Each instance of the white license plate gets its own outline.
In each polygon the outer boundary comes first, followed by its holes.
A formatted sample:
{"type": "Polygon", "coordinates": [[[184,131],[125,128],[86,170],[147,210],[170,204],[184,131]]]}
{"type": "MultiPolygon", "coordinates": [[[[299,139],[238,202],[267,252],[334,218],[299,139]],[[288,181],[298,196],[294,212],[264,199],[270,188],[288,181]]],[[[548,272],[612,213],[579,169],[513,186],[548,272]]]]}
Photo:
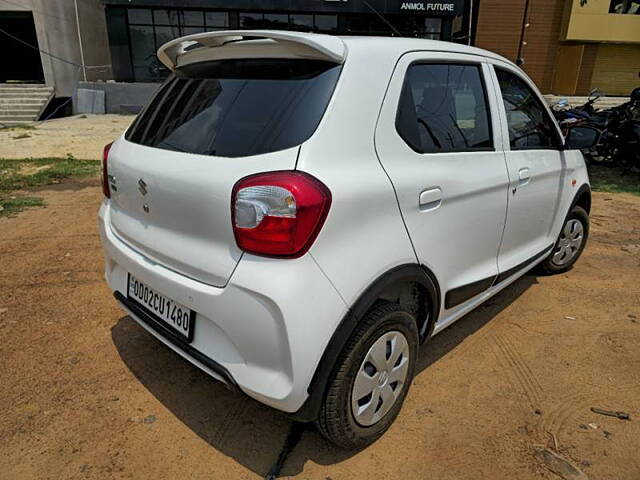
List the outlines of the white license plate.
{"type": "Polygon", "coordinates": [[[129,273],[128,278],[128,286],[127,297],[133,300],[143,307],[154,319],[163,325],[169,327],[171,331],[178,334],[189,342],[192,340],[195,320],[195,312],[175,301],[159,293],[129,273]]]}

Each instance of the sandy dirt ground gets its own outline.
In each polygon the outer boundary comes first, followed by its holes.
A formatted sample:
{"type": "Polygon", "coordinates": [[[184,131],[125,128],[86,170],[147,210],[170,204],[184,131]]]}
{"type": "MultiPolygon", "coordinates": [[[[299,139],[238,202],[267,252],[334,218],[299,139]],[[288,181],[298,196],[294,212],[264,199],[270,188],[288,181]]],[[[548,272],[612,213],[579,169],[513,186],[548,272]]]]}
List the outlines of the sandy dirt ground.
{"type": "Polygon", "coordinates": [[[88,114],[34,123],[35,130],[12,129],[8,130],[0,130],[0,158],[57,157],[65,157],[69,154],[79,159],[101,159],[103,147],[114,140],[125,130],[135,117],[122,115],[94,115],[88,114]],[[16,138],[25,134],[30,136],[27,138],[16,138]]]}
{"type": "MultiPolygon", "coordinates": [[[[560,479],[535,453],[538,446],[555,450],[578,466],[590,479],[633,480],[640,479],[640,196],[595,193],[593,198],[591,239],[580,261],[570,273],[552,277],[528,275],[427,343],[420,354],[419,371],[398,419],[385,436],[364,451],[346,452],[330,446],[312,428],[306,429],[281,470],[283,477],[325,480],[354,479],[560,479]],[[594,414],[591,406],[628,412],[633,418],[629,421],[594,414]]],[[[276,412],[228,390],[163,346],[121,311],[105,285],[96,216],[101,196],[97,178],[64,183],[40,190],[48,207],[28,210],[13,218],[0,219],[0,479],[74,479],[135,478],[254,479],[264,477],[279,455],[292,422],[276,412]]]]}

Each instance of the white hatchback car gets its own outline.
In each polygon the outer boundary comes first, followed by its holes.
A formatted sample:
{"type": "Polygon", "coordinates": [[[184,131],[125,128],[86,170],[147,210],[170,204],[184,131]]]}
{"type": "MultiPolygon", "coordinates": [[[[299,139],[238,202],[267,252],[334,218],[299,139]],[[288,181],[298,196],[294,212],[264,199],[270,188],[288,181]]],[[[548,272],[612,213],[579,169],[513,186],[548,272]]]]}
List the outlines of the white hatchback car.
{"type": "Polygon", "coordinates": [[[173,72],[125,134],[104,150],[104,200],[99,216],[106,263],[106,279],[122,307],[151,334],[214,378],[300,421],[314,421],[328,439],[347,448],[361,447],[377,439],[396,418],[412,381],[419,345],[538,265],[549,274],[568,270],[582,253],[589,231],[590,187],[582,155],[578,150],[595,142],[595,130],[572,128],[566,141],[532,81],[514,64],[490,52],[451,43],[405,38],[354,38],[278,31],[223,31],[192,35],[169,42],[160,49],[157,56],[173,72]]]}

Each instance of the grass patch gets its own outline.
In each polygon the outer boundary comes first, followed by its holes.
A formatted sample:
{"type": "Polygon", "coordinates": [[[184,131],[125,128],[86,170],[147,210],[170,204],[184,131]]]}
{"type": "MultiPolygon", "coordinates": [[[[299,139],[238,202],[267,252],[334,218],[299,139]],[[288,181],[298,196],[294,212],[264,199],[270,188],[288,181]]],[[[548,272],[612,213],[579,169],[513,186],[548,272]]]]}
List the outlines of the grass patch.
{"type": "Polygon", "coordinates": [[[27,196],[19,197],[0,198],[0,216],[11,216],[22,211],[27,208],[32,207],[41,207],[45,205],[44,200],[40,197],[35,197],[27,196]]]}
{"type": "Polygon", "coordinates": [[[592,189],[596,191],[612,193],[628,193],[636,195],[640,195],[640,175],[636,172],[629,172],[623,175],[623,170],[619,168],[594,165],[589,167],[589,173],[592,189]]]}
{"type": "Polygon", "coordinates": [[[27,133],[23,133],[14,137],[11,137],[15,140],[23,139],[28,138],[32,138],[30,137],[32,136],[27,133]]]}
{"type": "Polygon", "coordinates": [[[0,159],[0,216],[12,215],[29,207],[44,206],[43,198],[28,196],[11,196],[10,193],[16,190],[27,189],[58,183],[67,178],[96,176],[102,167],[100,161],[92,160],[78,160],[69,155],[65,158],[52,158],[0,159]]]}

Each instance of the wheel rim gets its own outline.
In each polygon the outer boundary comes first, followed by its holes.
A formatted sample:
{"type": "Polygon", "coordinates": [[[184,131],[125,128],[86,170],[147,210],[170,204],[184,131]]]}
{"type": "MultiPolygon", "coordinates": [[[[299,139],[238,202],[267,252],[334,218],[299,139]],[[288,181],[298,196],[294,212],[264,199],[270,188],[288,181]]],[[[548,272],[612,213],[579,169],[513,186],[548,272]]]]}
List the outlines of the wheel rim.
{"type": "Polygon", "coordinates": [[[409,345],[407,339],[401,332],[393,331],[384,334],[371,346],[357,372],[353,385],[351,395],[352,413],[357,423],[363,426],[370,426],[378,422],[389,412],[400,396],[403,390],[408,373],[409,365],[409,345]]]}
{"type": "Polygon", "coordinates": [[[561,266],[565,265],[575,258],[584,240],[584,228],[581,222],[576,219],[571,219],[565,224],[552,258],[554,264],[561,266]]]}

